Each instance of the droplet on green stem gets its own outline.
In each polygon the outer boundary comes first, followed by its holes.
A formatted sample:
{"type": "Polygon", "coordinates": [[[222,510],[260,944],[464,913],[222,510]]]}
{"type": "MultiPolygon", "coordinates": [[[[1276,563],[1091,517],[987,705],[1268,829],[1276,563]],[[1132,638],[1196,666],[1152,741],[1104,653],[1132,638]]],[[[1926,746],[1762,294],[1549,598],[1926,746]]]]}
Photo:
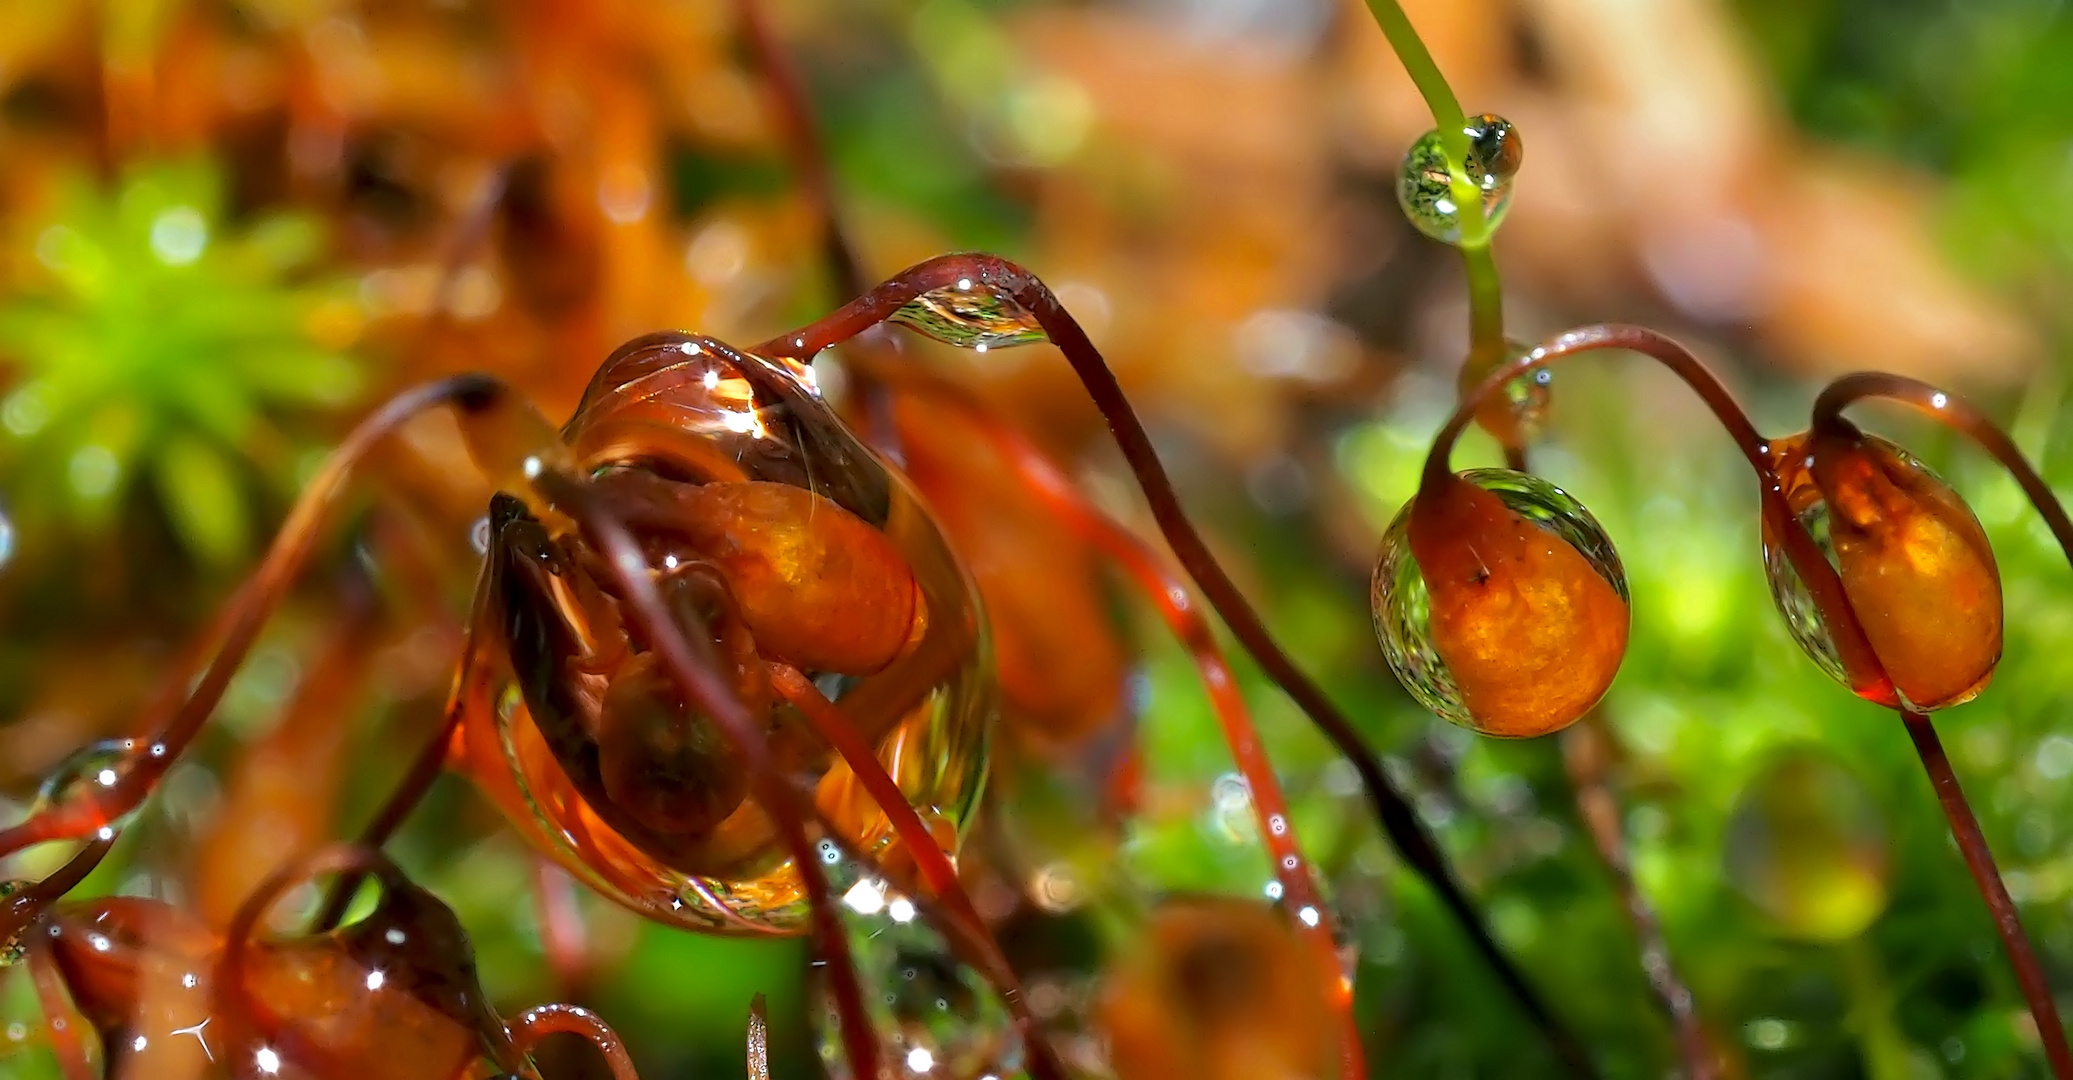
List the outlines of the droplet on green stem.
{"type": "MultiPolygon", "coordinates": [[[[1420,137],[1407,152],[1399,172],[1397,191],[1400,206],[1414,226],[1431,238],[1454,245],[1461,242],[1461,224],[1440,132],[1436,129],[1420,137]]],[[[1523,156],[1522,138],[1508,121],[1491,113],[1467,118],[1464,130],[1469,142],[1466,175],[1481,189],[1486,233],[1493,232],[1503,220],[1523,156]]]]}

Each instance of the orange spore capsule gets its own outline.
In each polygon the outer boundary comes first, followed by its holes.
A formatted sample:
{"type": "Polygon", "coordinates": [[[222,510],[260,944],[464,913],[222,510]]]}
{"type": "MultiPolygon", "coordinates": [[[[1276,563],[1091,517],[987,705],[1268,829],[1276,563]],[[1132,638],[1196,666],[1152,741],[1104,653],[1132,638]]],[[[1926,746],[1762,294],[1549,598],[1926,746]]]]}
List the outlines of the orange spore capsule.
{"type": "Polygon", "coordinates": [[[1899,693],[1916,708],[1931,709],[1961,703],[1977,695],[1989,681],[2002,652],[2003,599],[1996,560],[1978,521],[1957,494],[1895,445],[1863,436],[1815,438],[1812,471],[1829,504],[1830,536],[1844,590],[1872,647],[1899,693]]]}
{"type": "Polygon", "coordinates": [[[1433,646],[1445,662],[1478,731],[1504,737],[1532,737],[1558,730],[1577,720],[1602,697],[1618,670],[1628,639],[1630,611],[1626,602],[1598,570],[1564,538],[1517,513],[1496,495],[1453,474],[1428,478],[1409,512],[1408,542],[1430,594],[1430,624],[1433,646]]]}
{"type": "Polygon", "coordinates": [[[1119,958],[1106,978],[1098,1004],[1098,1020],[1109,1041],[1112,1068],[1120,1080],[1314,1078],[1331,1074],[1336,1039],[1325,992],[1338,973],[1321,970],[1312,951],[1301,947],[1285,917],[1265,905],[1233,898],[1169,899],[1154,915],[1139,951],[1119,958]]]}
{"type": "Polygon", "coordinates": [[[750,481],[691,485],[662,480],[630,471],[599,480],[599,487],[621,498],[637,493],[644,504],[628,512],[634,521],[683,538],[690,554],[718,568],[761,652],[804,670],[862,675],[880,671],[900,655],[918,633],[917,621],[923,605],[913,571],[899,549],[880,531],[832,500],[801,487],[776,482],[750,481]]]}

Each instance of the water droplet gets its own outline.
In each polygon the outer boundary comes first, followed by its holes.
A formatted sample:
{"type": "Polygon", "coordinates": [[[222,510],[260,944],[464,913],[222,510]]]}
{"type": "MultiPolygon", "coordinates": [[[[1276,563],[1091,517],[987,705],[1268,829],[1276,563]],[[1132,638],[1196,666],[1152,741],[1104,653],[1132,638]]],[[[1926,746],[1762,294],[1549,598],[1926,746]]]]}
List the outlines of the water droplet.
{"type": "MultiPolygon", "coordinates": [[[[1406,154],[1399,173],[1397,192],[1400,206],[1413,225],[1429,237],[1451,244],[1460,241],[1460,220],[1451,189],[1451,179],[1439,131],[1433,130],[1420,137],[1406,154]]],[[[1481,189],[1487,230],[1494,232],[1505,216],[1523,154],[1522,138],[1508,121],[1491,113],[1468,118],[1464,131],[1470,140],[1466,173],[1481,189]]]]}
{"type": "Polygon", "coordinates": [[[1748,780],[1729,819],[1724,846],[1727,878],[1790,937],[1815,941],[1841,941],[1856,937],[1884,910],[1887,900],[1888,848],[1877,808],[1855,773],[1825,752],[1802,746],[1783,751],[1748,780]]]}
{"type": "MultiPolygon", "coordinates": [[[[1486,400],[1476,413],[1477,424],[1504,445],[1525,446],[1538,440],[1546,422],[1552,401],[1552,371],[1543,367],[1508,381],[1501,392],[1486,400]]],[[[1533,346],[1507,340],[1501,364],[1464,364],[1457,381],[1459,392],[1465,396],[1474,392],[1497,367],[1512,364],[1531,351],[1533,346]]]]}
{"type": "Polygon", "coordinates": [[[939,341],[956,346],[978,350],[1040,343],[1048,339],[1032,313],[1009,297],[995,291],[987,285],[964,280],[953,286],[936,289],[917,297],[891,316],[891,320],[905,325],[939,341]]]}
{"type": "Polygon", "coordinates": [[[1446,488],[1427,525],[1412,525],[1424,493],[1405,506],[1385,533],[1371,585],[1371,608],[1377,636],[1392,669],[1413,697],[1435,714],[1488,735],[1520,736],[1543,734],[1571,723],[1602,695],[1624,653],[1628,615],[1625,575],[1613,543],[1588,511],[1568,493],[1537,477],[1499,468],[1459,473],[1465,488],[1446,488]],[[1436,573],[1453,609],[1436,611],[1429,573],[1436,573]],[[1422,569],[1413,545],[1426,543],[1433,567],[1422,569]],[[1434,530],[1427,540],[1413,537],[1422,527],[1434,530]],[[1475,489],[1496,497],[1494,504],[1472,494],[1475,489]]]}
{"type": "MultiPolygon", "coordinates": [[[[1769,450],[1782,496],[1839,576],[1851,608],[1894,688],[1865,691],[1867,699],[1929,710],[1964,703],[1984,689],[2000,656],[2002,615],[1999,574],[1982,529],[1962,500],[1923,463],[1892,442],[1859,433],[1853,442],[1816,445],[1809,432],[1771,441],[1769,450]],[[1816,479],[1816,452],[1829,456],[1819,466],[1845,513],[1840,523],[1816,479]]],[[[1767,582],[1790,635],[1817,667],[1847,687],[1853,685],[1827,623],[1769,525],[1761,527],[1767,582]]]]}
{"type": "MultiPolygon", "coordinates": [[[[1015,1076],[1021,1071],[1023,1047],[998,993],[955,956],[944,939],[922,919],[914,918],[914,904],[846,858],[831,869],[831,884],[844,896],[865,892],[885,898],[884,902],[839,906],[868,1009],[893,1076],[903,1078],[938,1077],[1015,1076]]],[[[832,1080],[848,1080],[849,1074],[833,1000],[819,987],[820,1005],[814,1012],[818,1050],[832,1080]]]]}
{"type": "MultiPolygon", "coordinates": [[[[696,528],[662,527],[654,517],[630,519],[669,601],[697,614],[729,664],[734,693],[769,733],[772,754],[817,784],[817,803],[856,846],[891,860],[903,853],[885,816],[841,756],[785,696],[818,694],[832,704],[952,852],[977,798],[993,707],[982,627],[968,577],[908,484],[859,443],[792,367],[689,335],[664,333],[628,343],[601,367],[566,433],[599,498],[624,507],[666,506],[696,528]],[[781,544],[789,571],[739,547],[781,544]],[[780,692],[774,667],[781,663],[803,677],[780,692]]],[[[540,847],[609,897],[679,927],[719,933],[798,932],[807,915],[799,875],[770,819],[751,795],[740,755],[717,722],[682,702],[672,681],[644,649],[626,649],[596,693],[570,680],[559,643],[624,632],[579,534],[559,532],[505,497],[492,505],[490,559],[507,575],[492,628],[505,630],[519,688],[465,731],[478,770],[502,763],[510,773],[480,777],[488,785],[516,785],[521,827],[540,847]]],[[[880,897],[885,911],[913,912],[912,903],[880,897]]]]}
{"type": "MultiPolygon", "coordinates": [[[[32,816],[58,809],[89,808],[105,801],[130,766],[136,740],[116,739],[96,742],[78,750],[64,760],[44,778],[30,812],[32,816]]],[[[104,829],[121,829],[134,819],[137,811],[133,808],[128,813],[105,820],[104,829]]]]}

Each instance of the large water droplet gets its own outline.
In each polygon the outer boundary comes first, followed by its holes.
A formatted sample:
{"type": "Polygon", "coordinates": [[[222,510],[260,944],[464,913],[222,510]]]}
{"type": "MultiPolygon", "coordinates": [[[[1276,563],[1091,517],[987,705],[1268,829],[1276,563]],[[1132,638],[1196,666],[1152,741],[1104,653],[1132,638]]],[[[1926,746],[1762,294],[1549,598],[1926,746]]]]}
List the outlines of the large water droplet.
{"type": "Polygon", "coordinates": [[[1880,914],[1887,902],[1887,853],[1885,835],[1876,806],[1854,772],[1822,751],[1800,748],[1785,751],[1754,775],[1740,795],[1727,827],[1725,857],[1728,879],[1790,937],[1816,941],[1842,941],[1857,936],[1880,914]]]}
{"type": "MultiPolygon", "coordinates": [[[[1451,244],[1460,242],[1461,222],[1451,188],[1451,177],[1438,129],[1421,136],[1407,153],[1400,168],[1397,190],[1400,206],[1413,225],[1429,237],[1451,244]]],[[[1500,225],[1507,210],[1523,153],[1522,139],[1509,122],[1491,113],[1468,118],[1464,129],[1469,141],[1466,174],[1481,190],[1487,231],[1493,231],[1500,225]]]]}
{"type": "MultiPolygon", "coordinates": [[[[771,664],[781,662],[834,707],[918,808],[936,815],[947,847],[976,806],[993,710],[990,663],[969,578],[909,484],[861,444],[793,368],[693,335],[670,333],[635,340],[614,353],[595,378],[566,434],[597,495],[628,513],[669,601],[696,615],[723,656],[736,695],[767,728],[773,755],[816,784],[816,798],[853,845],[878,852],[893,830],[845,761],[777,691],[771,664]]],[[[496,621],[518,676],[494,713],[474,713],[464,729],[468,771],[493,792],[528,838],[603,894],[652,919],[714,933],[802,932],[806,925],[800,878],[771,820],[749,793],[730,739],[677,695],[673,681],[635,646],[602,669],[603,685],[588,687],[568,673],[570,643],[624,637],[622,617],[596,578],[585,538],[534,518],[518,501],[493,502],[489,559],[503,576],[496,621]]]]}
{"type": "MultiPolygon", "coordinates": [[[[93,743],[78,750],[64,760],[44,778],[30,812],[32,816],[61,808],[68,812],[104,803],[132,763],[136,741],[128,739],[113,739],[93,743]]],[[[137,814],[133,807],[128,813],[104,821],[103,832],[124,828],[137,814]]]]}
{"type": "Polygon", "coordinates": [[[952,286],[932,290],[913,300],[893,314],[890,318],[939,341],[983,352],[989,349],[1039,343],[1048,339],[1032,313],[1010,297],[1000,294],[986,284],[965,279],[952,286]]]}
{"type": "MultiPolygon", "coordinates": [[[[1837,455],[1825,482],[1844,485],[1835,492],[1847,512],[1839,536],[1830,505],[1813,476],[1814,441],[1808,432],[1771,441],[1769,451],[1783,498],[1839,576],[1849,603],[1893,686],[1866,697],[1884,704],[1935,710],[1968,701],[1985,687],[2000,653],[2000,582],[1986,538],[1963,501],[1923,463],[1892,442],[1864,434],[1821,451],[1837,455]]],[[[1774,531],[1765,522],[1761,529],[1766,576],[1775,602],[1793,639],[1819,668],[1847,687],[1852,684],[1830,629],[1774,531]]]]}
{"type": "MultiPolygon", "coordinates": [[[[1544,366],[1508,381],[1500,394],[1490,397],[1476,412],[1477,423],[1503,445],[1524,446],[1539,440],[1552,404],[1552,372],[1544,366]]],[[[1463,366],[1458,379],[1458,391],[1465,396],[1475,391],[1497,366],[1471,363],[1463,366]]],[[[1508,366],[1532,351],[1533,346],[1507,340],[1500,366],[1508,366]]]]}
{"type": "MultiPolygon", "coordinates": [[[[842,860],[828,868],[859,979],[890,1075],[901,1080],[946,1077],[1015,1077],[1022,1073],[1024,1050],[1008,1012],[993,989],[955,956],[942,936],[924,921],[914,903],[853,862],[842,860]]],[[[837,1013],[823,986],[815,1026],[819,1051],[831,1080],[850,1080],[837,1013]]]]}
{"type": "MultiPolygon", "coordinates": [[[[1491,718],[1474,715],[1434,636],[1431,591],[1413,553],[1409,534],[1414,500],[1399,513],[1384,535],[1371,585],[1371,609],[1377,636],[1393,672],[1419,703],[1448,721],[1488,733],[1517,734],[1495,729],[1491,718]]],[[[1500,469],[1462,471],[1459,478],[1496,496],[1510,512],[1551,534],[1551,539],[1567,544],[1607,584],[1623,606],[1628,596],[1624,572],[1612,541],[1581,503],[1560,488],[1529,474],[1500,469]]],[[[1508,573],[1507,566],[1486,567],[1486,579],[1508,573]]],[[[1514,587],[1521,583],[1498,580],[1498,587],[1514,587]]]]}

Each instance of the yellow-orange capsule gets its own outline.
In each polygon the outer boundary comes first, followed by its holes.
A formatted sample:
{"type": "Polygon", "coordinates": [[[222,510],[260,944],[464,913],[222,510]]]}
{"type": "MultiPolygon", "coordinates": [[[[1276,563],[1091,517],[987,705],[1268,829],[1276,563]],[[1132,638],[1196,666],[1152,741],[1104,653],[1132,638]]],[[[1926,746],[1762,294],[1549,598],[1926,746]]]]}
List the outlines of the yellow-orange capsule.
{"type": "Polygon", "coordinates": [[[1163,1080],[1175,1077],[1221,1080],[1322,1078],[1330,1073],[1335,1043],[1327,992],[1340,973],[1321,970],[1315,953],[1300,946],[1287,919],[1264,904],[1237,899],[1201,897],[1168,900],[1157,909],[1138,949],[1117,959],[1106,975],[1097,1007],[1098,1022],[1109,1043],[1112,1071],[1122,1080],[1163,1080]]]}
{"type": "MultiPolygon", "coordinates": [[[[2002,650],[2003,602],[1997,564],[1982,528],[1962,499],[1916,458],[1886,440],[1849,430],[1817,437],[1805,434],[1773,442],[1772,453],[1788,503],[1833,560],[1851,608],[1898,696],[1879,703],[1929,710],[1961,703],[1977,695],[1990,679],[2002,650]]],[[[1767,530],[1766,549],[1774,595],[1797,640],[1822,668],[1849,684],[1825,624],[1767,530]]]]}
{"type": "Polygon", "coordinates": [[[1507,470],[1475,470],[1429,480],[1385,535],[1371,596],[1378,635],[1392,667],[1415,698],[1442,717],[1494,736],[1531,737],[1559,730],[1581,717],[1607,690],[1624,656],[1631,621],[1623,572],[1609,538],[1576,500],[1539,478],[1507,470]]]}

